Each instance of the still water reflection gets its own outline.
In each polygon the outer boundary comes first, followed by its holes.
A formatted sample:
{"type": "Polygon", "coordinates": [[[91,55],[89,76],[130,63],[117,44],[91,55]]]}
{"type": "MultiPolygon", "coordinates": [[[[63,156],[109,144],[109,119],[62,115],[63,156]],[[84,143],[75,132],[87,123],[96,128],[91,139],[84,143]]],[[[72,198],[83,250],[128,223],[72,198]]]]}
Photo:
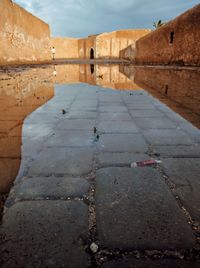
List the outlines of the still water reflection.
{"type": "MultiPolygon", "coordinates": [[[[18,174],[21,160],[22,130],[24,119],[31,113],[49,100],[54,97],[54,84],[84,83],[117,90],[137,90],[144,89],[167,105],[173,110],[195,125],[200,128],[200,96],[199,92],[200,82],[200,70],[181,70],[163,69],[145,68],[129,66],[107,65],[57,65],[55,66],[43,67],[2,71],[0,73],[0,194],[7,192],[18,174]]],[[[46,111],[49,117],[48,111],[46,111]]],[[[36,131],[40,132],[40,129],[36,131]]]]}

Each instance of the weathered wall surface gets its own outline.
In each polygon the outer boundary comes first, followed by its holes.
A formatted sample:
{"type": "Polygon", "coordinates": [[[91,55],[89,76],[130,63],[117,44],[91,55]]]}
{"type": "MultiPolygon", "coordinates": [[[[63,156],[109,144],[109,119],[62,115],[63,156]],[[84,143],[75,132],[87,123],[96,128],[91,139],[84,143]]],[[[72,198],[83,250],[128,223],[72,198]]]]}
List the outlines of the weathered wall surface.
{"type": "Polygon", "coordinates": [[[91,56],[91,49],[95,50],[94,51],[94,59],[96,56],[96,36],[94,35],[95,36],[90,36],[87,38],[83,39],[79,39],[78,44],[79,58],[82,59],[90,58],[91,56]]]}
{"type": "Polygon", "coordinates": [[[162,64],[171,64],[200,65],[200,4],[199,4],[165,25],[161,27],[157,30],[151,33],[137,41],[136,46],[136,61],[139,63],[162,64]]]}
{"type": "Polygon", "coordinates": [[[78,39],[72,38],[52,38],[51,41],[51,47],[55,47],[56,52],[55,55],[55,59],[72,59],[79,58],[78,47],[78,39]]]}
{"type": "Polygon", "coordinates": [[[136,40],[149,33],[152,30],[144,29],[137,29],[133,30],[122,30],[109,33],[105,33],[97,36],[96,39],[96,57],[99,58],[119,58],[120,52],[122,50],[126,48],[130,45],[135,45],[136,40]]]}
{"type": "Polygon", "coordinates": [[[120,51],[119,56],[120,58],[127,59],[133,61],[135,61],[136,51],[135,47],[135,43],[131,45],[130,45],[126,48],[120,51]]]}
{"type": "Polygon", "coordinates": [[[49,26],[45,23],[31,14],[26,11],[22,8],[10,0],[1,0],[0,3],[0,64],[20,63],[29,62],[33,62],[40,61],[38,62],[48,61],[51,59],[50,48],[50,33],[49,26]]]}

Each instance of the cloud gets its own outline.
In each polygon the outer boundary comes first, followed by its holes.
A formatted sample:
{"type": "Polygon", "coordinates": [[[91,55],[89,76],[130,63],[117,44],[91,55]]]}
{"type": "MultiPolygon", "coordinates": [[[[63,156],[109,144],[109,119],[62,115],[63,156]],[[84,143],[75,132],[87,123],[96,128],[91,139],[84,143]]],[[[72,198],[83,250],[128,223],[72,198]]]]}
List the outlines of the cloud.
{"type": "Polygon", "coordinates": [[[195,5],[199,4],[199,0],[153,0],[155,1],[147,0],[56,0],[12,0],[20,5],[49,24],[51,28],[53,36],[61,36],[84,37],[88,35],[93,34],[112,31],[117,29],[146,28],[152,28],[153,22],[161,19],[164,21],[168,21],[172,19],[195,5]]]}

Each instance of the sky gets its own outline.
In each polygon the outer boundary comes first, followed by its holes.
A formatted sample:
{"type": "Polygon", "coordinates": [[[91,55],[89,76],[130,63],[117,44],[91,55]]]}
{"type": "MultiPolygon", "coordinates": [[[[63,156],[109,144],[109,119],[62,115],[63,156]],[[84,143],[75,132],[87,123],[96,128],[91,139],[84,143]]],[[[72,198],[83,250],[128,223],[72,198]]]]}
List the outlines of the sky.
{"type": "Polygon", "coordinates": [[[52,36],[74,37],[76,38],[81,37],[85,37],[89,35],[112,31],[122,29],[140,29],[144,28],[153,29],[153,22],[157,21],[161,19],[163,22],[167,22],[196,5],[200,3],[200,0],[13,0],[13,2],[17,3],[36,16],[43,20],[50,25],[52,36]]]}

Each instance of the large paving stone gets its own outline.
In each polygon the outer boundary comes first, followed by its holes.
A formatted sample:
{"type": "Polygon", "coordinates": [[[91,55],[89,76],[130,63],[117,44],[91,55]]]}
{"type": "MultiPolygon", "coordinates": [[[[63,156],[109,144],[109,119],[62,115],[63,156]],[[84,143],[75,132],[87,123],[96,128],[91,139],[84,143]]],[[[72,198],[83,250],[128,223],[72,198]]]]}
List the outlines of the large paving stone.
{"type": "Polygon", "coordinates": [[[60,110],[60,113],[56,111],[57,112],[49,112],[45,111],[47,112],[34,112],[27,118],[26,119],[26,124],[29,123],[29,124],[34,123],[32,124],[36,123],[41,122],[39,123],[44,123],[49,124],[58,122],[58,121],[63,119],[63,116],[60,110]]]}
{"type": "Polygon", "coordinates": [[[155,106],[149,102],[148,101],[144,102],[145,101],[140,102],[136,101],[137,102],[134,102],[127,104],[128,109],[132,110],[139,109],[139,110],[142,109],[146,109],[155,110],[155,106]]]}
{"type": "Polygon", "coordinates": [[[149,156],[144,154],[126,153],[128,152],[122,153],[108,153],[100,152],[97,157],[97,161],[99,166],[112,166],[116,165],[120,166],[125,165],[131,165],[131,163],[138,161],[149,159],[149,156]]]}
{"type": "Polygon", "coordinates": [[[149,142],[153,145],[190,145],[194,143],[192,139],[186,134],[183,131],[175,129],[152,129],[150,130],[144,131],[144,135],[149,142]]]}
{"type": "Polygon", "coordinates": [[[106,106],[100,106],[99,109],[100,112],[126,112],[128,111],[126,107],[127,106],[112,106],[108,105],[106,106]]]}
{"type": "Polygon", "coordinates": [[[83,175],[89,173],[92,169],[93,156],[93,152],[94,152],[92,148],[61,148],[58,147],[54,148],[47,148],[42,151],[39,155],[36,160],[32,162],[31,166],[28,172],[30,176],[39,175],[43,175],[45,176],[55,174],[67,174],[76,176],[77,175],[83,175]]]}
{"type": "Polygon", "coordinates": [[[190,123],[188,122],[182,122],[184,123],[180,123],[179,126],[182,129],[192,138],[196,141],[194,142],[200,143],[200,129],[197,128],[190,123]]]}
{"type": "Polygon", "coordinates": [[[100,139],[98,143],[98,147],[101,151],[114,152],[125,152],[142,153],[146,152],[148,149],[148,148],[145,141],[140,134],[104,134],[100,136],[100,139]]]}
{"type": "Polygon", "coordinates": [[[162,164],[165,170],[165,171],[170,178],[175,184],[177,193],[183,204],[190,214],[194,220],[199,221],[200,223],[200,178],[200,159],[198,158],[185,158],[181,159],[180,158],[176,159],[164,159],[162,164]]]}
{"type": "Polygon", "coordinates": [[[75,110],[76,111],[71,111],[67,114],[67,118],[72,119],[95,119],[97,117],[97,113],[93,111],[89,111],[75,110]]]}
{"type": "Polygon", "coordinates": [[[33,137],[35,139],[40,139],[42,137],[46,137],[52,133],[53,133],[54,130],[56,126],[56,124],[49,124],[38,122],[37,123],[27,124],[23,124],[22,135],[24,137],[33,137]]]}
{"type": "Polygon", "coordinates": [[[97,111],[97,107],[95,106],[96,107],[92,106],[81,106],[83,107],[77,106],[73,106],[75,107],[71,107],[70,112],[82,111],[87,112],[85,111],[90,112],[96,112],[97,111]]]}
{"type": "Polygon", "coordinates": [[[200,157],[200,145],[196,144],[192,145],[178,145],[180,146],[172,145],[166,145],[168,146],[162,145],[154,146],[153,149],[154,153],[161,155],[163,157],[189,157],[187,158],[194,157],[200,157]]]}
{"type": "Polygon", "coordinates": [[[36,139],[32,136],[30,137],[26,136],[28,137],[23,137],[22,140],[21,153],[23,158],[26,157],[35,157],[41,150],[44,145],[46,140],[45,137],[36,138],[36,139]]]}
{"type": "Polygon", "coordinates": [[[144,129],[167,129],[176,128],[177,126],[177,125],[167,118],[154,117],[150,118],[142,117],[138,117],[134,119],[134,121],[139,128],[144,129]]]}
{"type": "Polygon", "coordinates": [[[156,170],[151,168],[106,168],[98,170],[96,180],[96,194],[97,230],[98,237],[101,244],[109,248],[132,249],[162,249],[189,248],[193,246],[195,240],[192,231],[175,199],[166,185],[164,180],[156,170]]]}
{"type": "Polygon", "coordinates": [[[103,132],[106,133],[137,133],[138,131],[138,127],[131,121],[124,121],[120,120],[122,121],[103,121],[99,123],[99,125],[98,129],[103,132]]]}
{"type": "Polygon", "coordinates": [[[28,201],[17,203],[10,208],[4,216],[1,228],[1,234],[3,238],[3,242],[0,247],[1,251],[1,255],[2,267],[14,268],[15,267],[68,267],[72,268],[81,267],[87,267],[88,263],[88,257],[84,250],[83,241],[87,236],[88,230],[88,207],[83,203],[79,201],[28,201]]]}
{"type": "Polygon", "coordinates": [[[92,130],[95,125],[95,120],[81,119],[67,119],[65,120],[64,120],[57,125],[57,129],[64,130],[92,130]]]}
{"type": "Polygon", "coordinates": [[[199,263],[192,262],[183,260],[173,259],[163,259],[159,260],[145,259],[140,259],[128,258],[127,256],[127,258],[106,262],[103,266],[102,264],[102,268],[199,268],[199,263]]]}
{"type": "Polygon", "coordinates": [[[124,120],[131,120],[131,118],[129,114],[124,112],[118,112],[116,113],[112,112],[114,113],[108,112],[104,112],[106,113],[100,113],[99,118],[101,121],[105,121],[103,120],[108,121],[106,120],[110,121],[117,120],[117,121],[124,120]]]}
{"type": "Polygon", "coordinates": [[[47,142],[46,143],[47,146],[52,147],[79,147],[92,146],[94,143],[94,136],[92,130],[90,131],[75,131],[67,130],[69,131],[60,130],[59,131],[55,131],[55,134],[49,138],[47,142]]]}
{"type": "Polygon", "coordinates": [[[27,178],[21,182],[22,183],[16,185],[14,188],[14,196],[19,199],[29,199],[27,200],[34,199],[46,199],[44,198],[60,199],[70,197],[81,197],[88,192],[89,188],[89,184],[86,180],[82,178],[70,177],[35,177],[31,178],[27,178]]]}
{"type": "Polygon", "coordinates": [[[164,115],[163,113],[155,109],[156,110],[152,109],[154,110],[150,109],[143,109],[142,105],[141,108],[142,109],[134,109],[136,110],[131,109],[130,112],[133,117],[163,117],[164,115]]]}
{"type": "Polygon", "coordinates": [[[121,102],[121,99],[119,95],[113,94],[112,93],[108,95],[107,92],[105,95],[105,91],[103,94],[99,94],[99,98],[100,102],[107,102],[114,103],[118,102],[117,103],[121,102]]]}

